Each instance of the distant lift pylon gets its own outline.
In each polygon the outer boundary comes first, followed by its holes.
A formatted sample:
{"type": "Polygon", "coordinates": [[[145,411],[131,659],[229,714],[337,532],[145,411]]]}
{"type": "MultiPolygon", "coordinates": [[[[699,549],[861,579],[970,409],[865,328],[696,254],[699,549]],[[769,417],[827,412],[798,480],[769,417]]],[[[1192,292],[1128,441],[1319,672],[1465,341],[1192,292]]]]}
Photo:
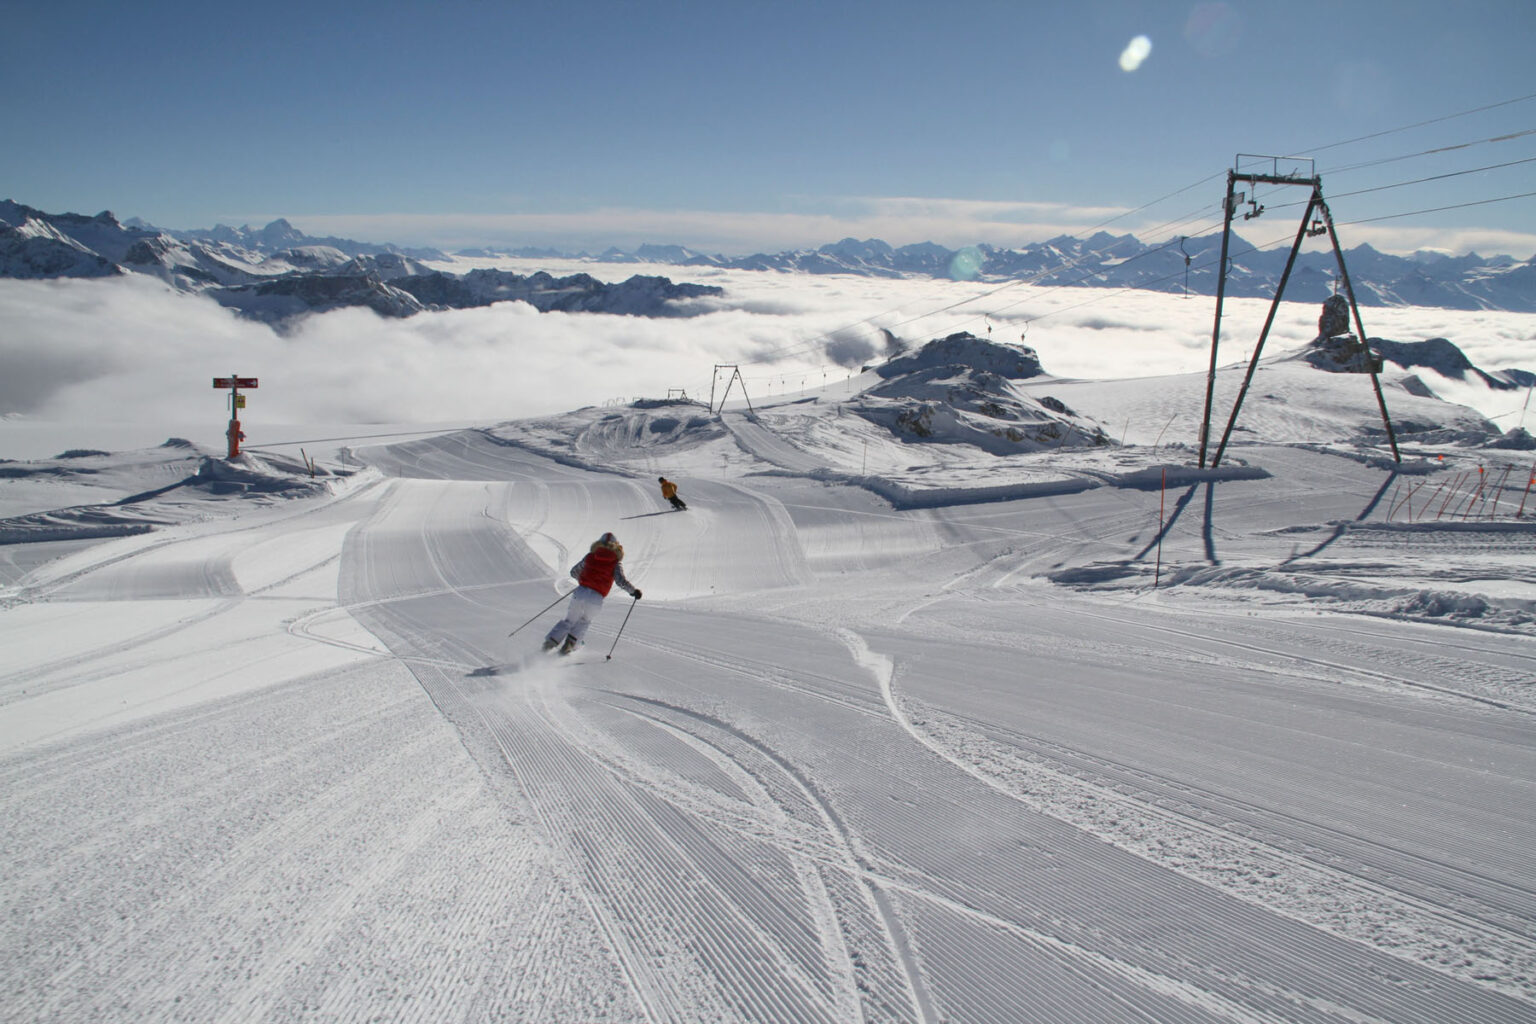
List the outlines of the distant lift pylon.
{"type": "Polygon", "coordinates": [[[717,411],[715,404],[715,385],[723,369],[732,371],[720,400],[718,411],[723,412],[724,405],[732,386],[739,381],[744,398],[747,402],[749,411],[755,416],[755,411],[752,406],[747,392],[745,380],[740,372],[739,365],[733,364],[715,364],[711,387],[710,409],[712,413],[717,411]]]}
{"type": "MultiPolygon", "coordinates": [[[[1328,233],[1361,347],[1369,344],[1329,208],[1323,197],[1320,178],[1314,173],[1312,160],[1300,158],[1260,157],[1239,154],[1227,176],[1224,223],[1210,361],[1200,439],[1199,466],[1205,468],[1210,426],[1232,222],[1235,211],[1244,199],[1235,190],[1236,183],[1310,186],[1311,195],[1268,314],[1219,445],[1209,465],[1215,469],[1226,449],[1301,246],[1307,237],[1328,233]],[[1246,162],[1269,162],[1268,173],[1252,173],[1240,169],[1246,162]],[[1292,169],[1282,173],[1282,163],[1292,169]]],[[[1367,364],[1394,460],[1402,462],[1381,388],[1376,360],[1368,357],[1367,364]]],[[[1244,219],[1260,215],[1263,211],[1254,198],[1244,219]]]]}

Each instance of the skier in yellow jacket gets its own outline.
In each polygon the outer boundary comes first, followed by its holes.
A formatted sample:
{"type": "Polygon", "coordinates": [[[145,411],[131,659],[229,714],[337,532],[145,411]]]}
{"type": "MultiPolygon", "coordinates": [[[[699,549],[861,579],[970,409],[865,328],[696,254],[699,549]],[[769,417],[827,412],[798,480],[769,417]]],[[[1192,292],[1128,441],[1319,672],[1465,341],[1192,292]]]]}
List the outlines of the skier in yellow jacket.
{"type": "Polygon", "coordinates": [[[658,478],[662,494],[672,505],[675,510],[686,510],[687,506],[678,496],[676,484],[663,476],[658,478]]]}

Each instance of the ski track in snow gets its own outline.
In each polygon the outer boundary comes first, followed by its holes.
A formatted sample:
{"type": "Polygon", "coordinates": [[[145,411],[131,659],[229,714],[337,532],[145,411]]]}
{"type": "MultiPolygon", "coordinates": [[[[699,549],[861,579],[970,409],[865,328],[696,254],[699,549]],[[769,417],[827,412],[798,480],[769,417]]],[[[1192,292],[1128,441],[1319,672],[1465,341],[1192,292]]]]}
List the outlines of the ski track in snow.
{"type": "MultiPolygon", "coordinates": [[[[1156,493],[1102,487],[995,504],[898,510],[864,491],[807,480],[828,462],[754,420],[727,416],[730,443],[776,467],[761,477],[687,479],[688,514],[625,517],[617,526],[644,601],[610,600],[582,652],[564,660],[531,652],[559,606],[509,641],[508,629],[570,588],[564,571],[623,510],[658,506],[651,454],[640,479],[547,460],[485,432],[462,432],[369,451],[384,479],[332,502],[102,544],[23,577],[12,610],[36,618],[159,598],[160,609],[63,655],[44,651],[0,678],[0,714],[21,712],[4,762],[4,1019],[777,1021],[1338,1022],[1512,1024],[1536,1014],[1536,881],[1529,870],[1533,652],[1514,612],[1507,632],[1474,632],[1395,617],[1311,616],[1245,598],[1237,568],[1300,566],[1333,578],[1377,579],[1409,558],[1427,531],[1330,529],[1298,541],[1289,524],[1349,519],[1377,500],[1368,484],[1325,455],[1275,448],[1268,464],[1283,478],[1190,486],[1159,532],[1156,493]],[[159,667],[169,678],[132,707],[70,724],[64,698],[103,702],[159,667]],[[1175,585],[1137,590],[1158,537],[1175,585]],[[270,610],[265,636],[247,636],[255,607],[270,610]],[[296,651],[328,664],[298,671],[296,651]]],[[[1435,535],[1441,559],[1509,560],[1528,535],[1435,535]]]]}
{"type": "Polygon", "coordinates": [[[1202,881],[1307,919],[1317,905],[1337,900],[1340,908],[1322,924],[1339,934],[1403,952],[1475,979],[1508,974],[1507,990],[1518,994],[1536,985],[1536,948],[1526,931],[1536,912],[1530,893],[1511,888],[1503,880],[1394,850],[1403,836],[1384,844],[1253,805],[1241,804],[1221,795],[980,721],[955,719],[937,708],[913,702],[910,715],[892,688],[890,661],[870,653],[860,638],[848,637],[858,659],[880,678],[892,714],[913,737],[961,770],[1011,796],[1202,881]],[[1497,898],[1480,902],[1479,888],[1497,898]]]}

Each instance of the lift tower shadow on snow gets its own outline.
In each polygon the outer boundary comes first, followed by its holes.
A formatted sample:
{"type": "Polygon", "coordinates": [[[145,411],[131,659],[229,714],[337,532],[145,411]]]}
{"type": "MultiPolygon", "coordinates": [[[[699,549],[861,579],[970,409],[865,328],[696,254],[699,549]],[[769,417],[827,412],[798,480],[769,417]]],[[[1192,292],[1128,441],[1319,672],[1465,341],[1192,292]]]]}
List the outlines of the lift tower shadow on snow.
{"type": "MultiPolygon", "coordinates": [[[[1236,183],[1311,186],[1311,195],[1265,322],[1222,437],[1210,465],[1217,467],[1228,443],[1300,249],[1305,239],[1326,233],[1330,238],[1344,292],[1353,317],[1358,339],[1372,382],[1395,462],[1402,462],[1379,380],[1380,361],[1370,353],[1365,332],[1331,214],[1322,194],[1321,181],[1310,159],[1238,154],[1227,176],[1224,224],[1210,361],[1200,439],[1199,467],[1205,468],[1215,382],[1232,221],[1237,207],[1245,201],[1244,194],[1233,191],[1236,183]],[[1269,163],[1268,174],[1241,170],[1246,160],[1251,165],[1269,163]],[[1282,162],[1289,169],[1282,173],[1282,162]]],[[[1264,210],[1255,197],[1248,198],[1249,211],[1244,214],[1244,220],[1260,216],[1264,210]]]]}

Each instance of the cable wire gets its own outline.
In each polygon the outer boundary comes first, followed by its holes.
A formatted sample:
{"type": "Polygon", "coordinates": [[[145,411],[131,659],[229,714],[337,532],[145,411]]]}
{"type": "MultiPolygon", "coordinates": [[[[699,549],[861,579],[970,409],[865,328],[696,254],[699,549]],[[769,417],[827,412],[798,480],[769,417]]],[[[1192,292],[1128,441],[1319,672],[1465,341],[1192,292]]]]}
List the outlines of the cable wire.
{"type": "Polygon", "coordinates": [[[1532,197],[1536,195],[1536,191],[1523,193],[1476,201],[1418,210],[1383,216],[1340,222],[1347,225],[1370,223],[1418,215],[1466,208],[1532,197]]]}
{"type": "Polygon", "coordinates": [[[1316,153],[1398,133],[1526,101],[1536,99],[1536,93],[1529,94],[1446,115],[1321,146],[1299,150],[1296,155],[1316,153]]]}
{"type": "Polygon", "coordinates": [[[1536,134],[1536,128],[1533,128],[1483,139],[1432,148],[1409,154],[1358,163],[1329,169],[1323,173],[1333,174],[1346,173],[1365,168],[1411,159],[1455,151],[1481,145],[1515,140],[1536,134]]]}
{"type": "MultiPolygon", "coordinates": [[[[1334,200],[1451,178],[1535,162],[1536,156],[1518,160],[1457,171],[1347,192],[1333,194],[1329,200],[1334,200]]],[[[1277,210],[1306,205],[1301,201],[1273,205],[1267,208],[1277,210]]]]}

